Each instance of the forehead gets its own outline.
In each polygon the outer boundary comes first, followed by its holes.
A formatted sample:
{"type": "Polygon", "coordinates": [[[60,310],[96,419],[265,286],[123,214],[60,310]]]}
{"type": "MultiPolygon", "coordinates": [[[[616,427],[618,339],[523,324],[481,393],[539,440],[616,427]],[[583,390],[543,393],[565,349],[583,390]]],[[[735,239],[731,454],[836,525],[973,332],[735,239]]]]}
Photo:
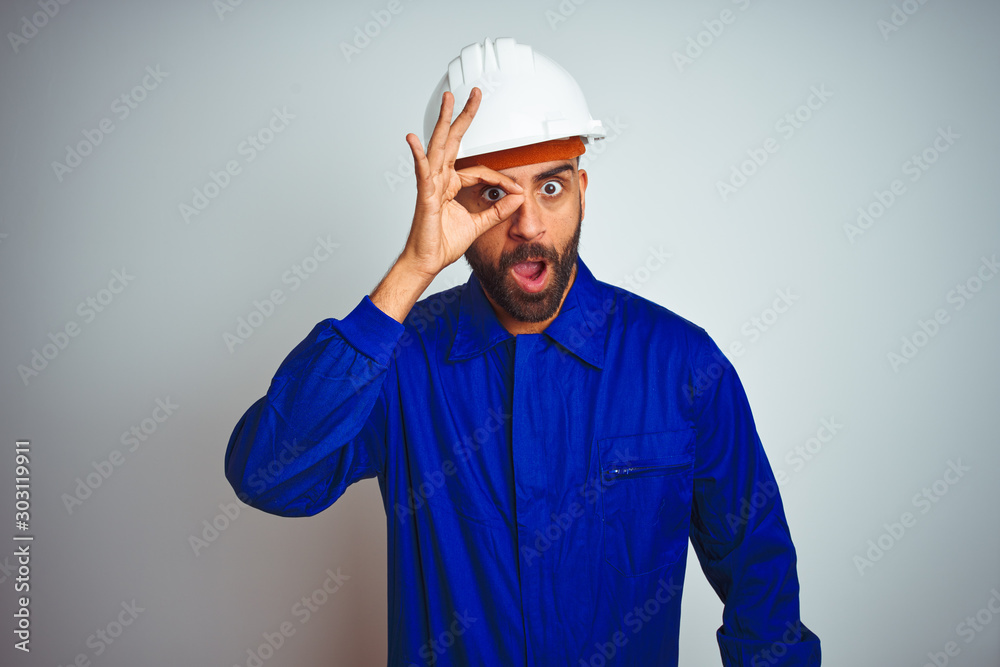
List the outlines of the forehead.
{"type": "Polygon", "coordinates": [[[509,177],[519,184],[532,181],[540,176],[561,168],[569,168],[561,175],[570,176],[573,169],[573,161],[568,159],[562,159],[547,162],[524,165],[499,170],[499,172],[509,177]]]}

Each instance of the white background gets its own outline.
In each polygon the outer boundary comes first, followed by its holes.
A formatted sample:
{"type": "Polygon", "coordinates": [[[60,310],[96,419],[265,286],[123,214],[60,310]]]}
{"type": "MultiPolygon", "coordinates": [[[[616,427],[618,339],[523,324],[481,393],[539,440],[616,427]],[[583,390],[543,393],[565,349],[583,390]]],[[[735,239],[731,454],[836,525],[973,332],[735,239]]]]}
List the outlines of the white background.
{"type": "MultiPolygon", "coordinates": [[[[998,438],[1000,279],[975,283],[983,260],[998,256],[1000,4],[982,0],[896,4],[880,1],[544,2],[400,2],[401,10],[349,59],[343,50],[387,3],[273,2],[70,1],[48,19],[35,1],[15,0],[0,8],[2,99],[0,198],[1,371],[0,537],[13,536],[13,441],[30,438],[32,458],[31,654],[13,650],[14,575],[0,571],[4,623],[0,662],[7,665],[69,665],[79,653],[96,665],[239,665],[285,620],[297,630],[265,665],[381,665],[386,657],[385,519],[376,482],[365,479],[317,518],[285,520],[241,506],[222,474],[225,445],[242,412],[263,393],[282,358],[323,318],[344,316],[375,285],[406,239],[415,194],[404,135],[421,131],[427,98],[460,48],[487,37],[514,36],[572,72],[612,136],[583,162],[591,180],[580,253],[600,280],[625,285],[706,328],[724,350],[739,340],[745,352],[734,357],[773,467],[789,476],[781,491],[798,554],[803,621],[821,637],[826,665],[922,665],[953,640],[960,651],[949,664],[982,667],[1000,662],[1000,617],[970,636],[958,627],[1000,588],[998,438]],[[223,336],[276,288],[286,298],[248,339],[229,350],[223,336]],[[304,625],[291,609],[322,585],[328,568],[351,577],[304,625]],[[723,197],[718,187],[770,137],[780,146],[736,192],[723,197]],[[313,252],[319,236],[340,247],[295,291],[281,277],[313,252]],[[267,125],[276,107],[295,117],[251,163],[238,146],[267,125]],[[200,213],[185,219],[180,211],[232,159],[241,169],[200,213]],[[120,439],[167,399],[180,406],[133,452],[120,439]],[[861,235],[844,232],[896,178],[906,189],[861,235]],[[91,322],[77,308],[123,270],[134,277],[91,322]],[[106,117],[115,127],[68,173],[53,167],[106,117]],[[951,460],[969,468],[924,514],[912,498],[941,478],[951,460]],[[88,498],[67,508],[66,498],[117,449],[123,460],[88,498]],[[144,610],[110,646],[87,640],[132,601],[144,610]],[[950,129],[958,137],[915,182],[904,165],[950,129]],[[148,66],[166,74],[123,119],[114,100],[142,83],[148,66]],[[80,329],[35,375],[19,373],[72,320],[80,329]],[[940,308],[948,318],[903,364],[890,361],[940,308]],[[844,426],[807,461],[796,454],[830,417],[844,426]],[[768,311],[780,289],[796,295],[792,307],[775,319],[768,311]],[[899,539],[882,535],[906,511],[917,521],[899,539]],[[191,544],[213,520],[227,527],[199,549],[191,544]],[[979,291],[960,308],[950,292],[968,280],[979,291]],[[880,538],[889,548],[868,568],[857,563],[880,538]],[[797,111],[803,120],[791,135],[776,123],[797,111]],[[671,254],[665,267],[647,271],[652,250],[671,254]],[[828,100],[803,109],[814,87],[830,92],[828,100]],[[219,516],[230,503],[241,509],[232,521],[219,516]],[[769,322],[752,337],[753,317],[769,322]]],[[[723,609],[691,556],[683,606],[681,665],[719,664],[715,637],[723,609]]],[[[465,281],[469,269],[462,261],[443,272],[431,292],[465,281]]],[[[0,551],[0,564],[11,564],[13,541],[0,551]]]]}

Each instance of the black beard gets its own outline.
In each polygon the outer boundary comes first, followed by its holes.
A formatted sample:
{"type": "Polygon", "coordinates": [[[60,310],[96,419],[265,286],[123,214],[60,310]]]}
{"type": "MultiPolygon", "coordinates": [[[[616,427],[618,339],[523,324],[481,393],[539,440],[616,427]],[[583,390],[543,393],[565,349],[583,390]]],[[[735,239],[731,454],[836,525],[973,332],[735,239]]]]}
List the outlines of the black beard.
{"type": "Polygon", "coordinates": [[[472,245],[465,253],[465,258],[486,292],[493,301],[518,321],[532,323],[545,321],[553,316],[558,310],[577,261],[583,210],[579,211],[575,233],[561,253],[550,247],[537,243],[525,243],[508,253],[502,254],[496,267],[489,264],[472,245]],[[536,293],[525,293],[509,274],[510,267],[531,258],[545,259],[552,274],[552,279],[548,288],[536,293]]]}

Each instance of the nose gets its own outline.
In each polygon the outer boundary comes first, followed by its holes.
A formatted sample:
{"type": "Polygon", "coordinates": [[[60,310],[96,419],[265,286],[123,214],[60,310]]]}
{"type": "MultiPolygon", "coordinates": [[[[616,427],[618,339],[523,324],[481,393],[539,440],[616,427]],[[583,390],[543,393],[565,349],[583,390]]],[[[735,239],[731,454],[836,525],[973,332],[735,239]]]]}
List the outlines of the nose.
{"type": "Polygon", "coordinates": [[[522,203],[511,216],[511,221],[508,233],[512,238],[520,242],[540,240],[545,230],[545,224],[542,217],[543,213],[540,205],[527,191],[522,203]]]}

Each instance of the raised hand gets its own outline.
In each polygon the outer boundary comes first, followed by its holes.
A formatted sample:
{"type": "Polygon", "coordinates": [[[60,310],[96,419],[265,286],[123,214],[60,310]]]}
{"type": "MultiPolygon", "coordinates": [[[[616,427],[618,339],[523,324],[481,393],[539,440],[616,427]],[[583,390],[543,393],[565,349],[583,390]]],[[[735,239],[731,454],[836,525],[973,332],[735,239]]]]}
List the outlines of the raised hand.
{"type": "Polygon", "coordinates": [[[464,108],[455,121],[451,123],[454,100],[452,93],[444,92],[439,116],[425,153],[417,136],[411,133],[405,137],[413,155],[417,189],[416,207],[412,225],[403,255],[415,269],[425,272],[432,277],[461,257],[476,238],[491,227],[510,216],[523,202],[522,188],[505,175],[483,166],[473,166],[456,172],[455,163],[461,140],[474,118],[482,98],[481,89],[474,87],[464,108]],[[472,214],[455,199],[459,190],[479,183],[499,186],[510,194],[489,208],[472,214]]]}

